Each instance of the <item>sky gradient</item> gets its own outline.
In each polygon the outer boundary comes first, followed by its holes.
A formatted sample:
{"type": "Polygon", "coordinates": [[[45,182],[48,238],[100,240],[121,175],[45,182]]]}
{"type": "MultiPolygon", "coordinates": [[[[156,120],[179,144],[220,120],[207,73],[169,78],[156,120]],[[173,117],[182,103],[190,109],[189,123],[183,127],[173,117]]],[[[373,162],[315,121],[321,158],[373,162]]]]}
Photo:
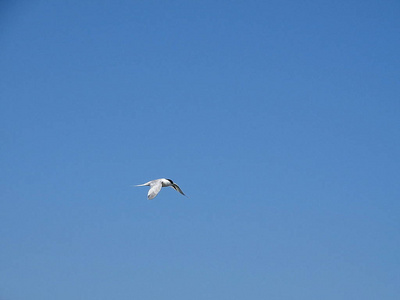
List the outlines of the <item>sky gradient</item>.
{"type": "Polygon", "coordinates": [[[0,300],[139,299],[328,299],[400,299],[400,138],[400,3],[396,1],[100,1],[43,1],[4,1],[0,5],[0,170],[0,300]],[[131,187],[161,177],[173,179],[190,198],[184,197],[171,188],[163,188],[155,200],[147,201],[147,187],[131,187]]]}

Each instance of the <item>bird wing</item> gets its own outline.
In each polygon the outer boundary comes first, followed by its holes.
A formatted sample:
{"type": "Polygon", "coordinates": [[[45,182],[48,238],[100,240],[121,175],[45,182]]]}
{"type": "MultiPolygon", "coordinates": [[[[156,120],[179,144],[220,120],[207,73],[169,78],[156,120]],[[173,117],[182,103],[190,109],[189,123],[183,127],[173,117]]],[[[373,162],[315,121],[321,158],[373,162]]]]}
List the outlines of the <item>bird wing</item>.
{"type": "Polygon", "coordinates": [[[157,196],[157,195],[160,191],[162,187],[162,185],[161,181],[155,181],[157,182],[153,182],[150,184],[150,188],[148,194],[148,200],[151,200],[157,196]]]}
{"type": "Polygon", "coordinates": [[[180,193],[185,196],[186,196],[177,184],[173,184],[170,186],[180,193]]]}

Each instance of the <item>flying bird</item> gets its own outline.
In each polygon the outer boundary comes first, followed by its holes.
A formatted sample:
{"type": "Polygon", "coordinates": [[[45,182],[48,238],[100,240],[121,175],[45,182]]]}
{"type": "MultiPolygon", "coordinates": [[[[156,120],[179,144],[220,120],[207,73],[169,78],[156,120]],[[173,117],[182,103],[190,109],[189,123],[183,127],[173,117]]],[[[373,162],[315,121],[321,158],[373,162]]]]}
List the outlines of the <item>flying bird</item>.
{"type": "Polygon", "coordinates": [[[153,180],[143,184],[137,185],[135,186],[150,186],[150,188],[148,194],[148,200],[151,200],[157,196],[157,195],[160,191],[162,187],[168,187],[170,186],[177,191],[183,195],[186,196],[177,184],[175,183],[170,179],[160,178],[162,179],[159,179],[153,180]]]}

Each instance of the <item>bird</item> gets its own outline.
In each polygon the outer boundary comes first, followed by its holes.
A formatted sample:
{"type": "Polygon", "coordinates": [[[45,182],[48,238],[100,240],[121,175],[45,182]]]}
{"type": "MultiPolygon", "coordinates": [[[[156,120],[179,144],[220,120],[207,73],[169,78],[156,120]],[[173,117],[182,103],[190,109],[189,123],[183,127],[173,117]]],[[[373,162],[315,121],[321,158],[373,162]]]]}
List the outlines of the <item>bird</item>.
{"type": "Polygon", "coordinates": [[[143,184],[137,185],[134,186],[150,186],[150,188],[148,192],[148,200],[151,200],[155,198],[160,191],[162,187],[168,187],[170,186],[181,194],[187,197],[176,183],[175,183],[170,179],[162,178],[160,179],[152,180],[143,184]]]}

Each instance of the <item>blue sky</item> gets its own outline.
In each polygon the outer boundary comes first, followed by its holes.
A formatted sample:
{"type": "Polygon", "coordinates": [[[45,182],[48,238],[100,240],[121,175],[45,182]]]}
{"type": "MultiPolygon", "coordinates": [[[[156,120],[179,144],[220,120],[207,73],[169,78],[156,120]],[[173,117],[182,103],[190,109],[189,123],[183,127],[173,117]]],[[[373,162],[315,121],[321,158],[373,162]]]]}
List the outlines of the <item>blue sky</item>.
{"type": "Polygon", "coordinates": [[[0,5],[0,123],[1,127],[0,190],[0,298],[6,300],[41,299],[400,299],[400,194],[399,190],[400,116],[400,5],[398,1],[97,1],[43,1],[7,1],[0,5]],[[190,198],[185,198],[170,188],[164,188],[153,201],[146,200],[147,188],[130,186],[161,177],[172,178],[190,198]]]}

